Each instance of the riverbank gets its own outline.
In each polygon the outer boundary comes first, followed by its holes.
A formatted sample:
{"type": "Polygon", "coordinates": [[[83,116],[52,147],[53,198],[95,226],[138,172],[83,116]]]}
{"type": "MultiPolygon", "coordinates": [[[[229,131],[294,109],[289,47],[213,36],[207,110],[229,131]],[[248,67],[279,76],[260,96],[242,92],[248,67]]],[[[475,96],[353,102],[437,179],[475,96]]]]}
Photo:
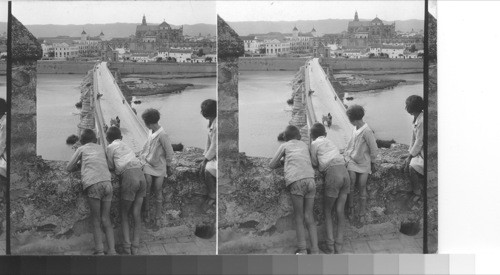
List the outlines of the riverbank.
{"type": "MultiPolygon", "coordinates": [[[[370,58],[358,59],[332,58],[321,58],[321,64],[329,66],[331,70],[355,70],[378,71],[410,71],[423,70],[423,59],[368,59],[370,58]]],[[[304,65],[308,58],[290,58],[268,57],[251,58],[249,57],[239,58],[238,66],[240,71],[297,71],[304,65]]]]}
{"type": "MultiPolygon", "coordinates": [[[[109,62],[109,68],[118,70],[124,74],[145,74],[168,75],[172,75],[179,76],[193,74],[216,74],[216,63],[160,63],[152,62],[148,63],[126,62],[109,62]]],[[[72,61],[37,61],[37,74],[85,74],[92,69],[96,62],[72,61]]]]}

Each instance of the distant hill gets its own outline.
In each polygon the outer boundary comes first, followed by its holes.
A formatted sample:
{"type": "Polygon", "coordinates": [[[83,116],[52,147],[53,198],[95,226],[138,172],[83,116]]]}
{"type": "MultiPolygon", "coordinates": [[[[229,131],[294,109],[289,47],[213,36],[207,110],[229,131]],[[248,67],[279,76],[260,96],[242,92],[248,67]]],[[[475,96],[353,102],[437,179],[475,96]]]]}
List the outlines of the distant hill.
{"type": "MultiPolygon", "coordinates": [[[[36,37],[49,37],[62,36],[79,37],[83,29],[91,36],[98,36],[102,30],[107,38],[128,37],[131,35],[135,34],[137,24],[133,23],[114,23],[110,24],[96,24],[74,25],[25,25],[36,37]]],[[[187,35],[194,36],[199,34],[204,35],[209,35],[216,36],[216,28],[215,24],[194,24],[192,25],[184,25],[184,34],[187,35]]],[[[173,25],[171,26],[177,28],[178,26],[173,25]]]]}
{"type": "MultiPolygon", "coordinates": [[[[340,33],[347,30],[348,22],[353,20],[351,19],[327,19],[323,20],[309,20],[287,21],[254,21],[232,22],[227,22],[239,35],[260,34],[272,32],[291,33],[294,26],[297,26],[300,32],[310,32],[314,26],[318,34],[325,34],[340,33]]],[[[396,20],[396,30],[405,32],[413,29],[416,31],[424,29],[424,20],[411,19],[413,20],[396,20]]],[[[383,23],[393,23],[392,21],[386,22],[383,23]]],[[[368,21],[370,20],[365,20],[361,19],[361,21],[368,21]]]]}

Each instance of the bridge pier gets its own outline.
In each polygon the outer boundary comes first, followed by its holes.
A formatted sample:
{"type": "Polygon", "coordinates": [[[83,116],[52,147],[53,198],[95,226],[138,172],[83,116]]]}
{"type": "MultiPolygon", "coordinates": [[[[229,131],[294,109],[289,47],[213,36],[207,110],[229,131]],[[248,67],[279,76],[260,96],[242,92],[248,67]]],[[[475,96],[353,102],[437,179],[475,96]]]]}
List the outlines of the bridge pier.
{"type": "Polygon", "coordinates": [[[218,62],[217,66],[218,72],[218,120],[219,124],[218,129],[218,179],[219,193],[224,192],[233,188],[232,183],[237,176],[239,168],[239,130],[238,117],[239,113],[238,100],[238,58],[244,54],[244,49],[243,42],[236,33],[222,18],[218,17],[218,62]]]}

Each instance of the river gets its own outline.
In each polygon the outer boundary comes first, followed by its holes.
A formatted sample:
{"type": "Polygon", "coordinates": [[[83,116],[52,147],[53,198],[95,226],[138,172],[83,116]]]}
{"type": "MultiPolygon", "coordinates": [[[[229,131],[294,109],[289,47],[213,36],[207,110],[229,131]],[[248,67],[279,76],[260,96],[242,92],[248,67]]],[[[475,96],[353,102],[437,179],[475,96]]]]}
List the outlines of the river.
{"type": "MultiPolygon", "coordinates": [[[[46,74],[39,74],[37,86],[37,153],[47,160],[68,160],[74,151],[64,143],[69,135],[77,133],[77,125],[79,121],[79,111],[74,104],[79,101],[80,95],[79,87],[84,75],[46,74]]],[[[194,78],[192,79],[172,80],[181,83],[193,83],[193,86],[178,94],[137,97],[137,100],[141,100],[142,104],[134,105],[139,115],[147,108],[158,108],[161,115],[160,123],[170,136],[173,143],[181,142],[186,146],[204,148],[206,141],[206,133],[207,121],[200,114],[200,103],[207,98],[216,99],[216,82],[215,78],[194,78]]]]}
{"type": "MultiPolygon", "coordinates": [[[[240,142],[239,146],[240,150],[250,156],[272,157],[279,146],[277,136],[288,124],[291,118],[291,111],[285,101],[291,97],[291,82],[296,72],[290,71],[241,71],[239,79],[239,100],[240,142]]],[[[346,105],[357,104],[364,106],[366,111],[365,120],[375,132],[377,139],[394,139],[397,143],[409,144],[411,140],[412,118],[405,110],[405,101],[408,96],[414,94],[423,96],[423,74],[403,74],[387,76],[392,79],[403,79],[411,81],[411,85],[401,84],[391,89],[353,93],[349,94],[355,98],[351,101],[345,101],[346,105]]]]}

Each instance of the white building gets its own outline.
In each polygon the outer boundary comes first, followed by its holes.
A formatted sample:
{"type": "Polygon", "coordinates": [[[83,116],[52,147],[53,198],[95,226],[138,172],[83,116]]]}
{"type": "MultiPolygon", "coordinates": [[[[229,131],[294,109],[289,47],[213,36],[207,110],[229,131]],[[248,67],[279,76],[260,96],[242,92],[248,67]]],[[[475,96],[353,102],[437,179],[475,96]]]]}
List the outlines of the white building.
{"type": "Polygon", "coordinates": [[[261,43],[255,36],[241,36],[243,37],[239,37],[243,40],[244,44],[244,50],[245,52],[256,53],[260,53],[260,49],[261,43]]]}
{"type": "Polygon", "coordinates": [[[370,46],[370,53],[374,53],[377,57],[380,53],[387,54],[389,58],[405,58],[405,46],[403,45],[391,45],[379,44],[375,44],[370,46]]]}
{"type": "Polygon", "coordinates": [[[278,39],[274,39],[270,40],[264,41],[266,55],[275,56],[290,53],[290,51],[291,47],[290,42],[284,41],[282,41],[278,39]]]}
{"type": "Polygon", "coordinates": [[[43,57],[46,58],[50,58],[52,54],[54,56],[55,56],[54,49],[53,45],[47,44],[43,43],[45,44],[41,44],[42,49],[43,53],[43,57]]]}
{"type": "Polygon", "coordinates": [[[178,63],[190,62],[191,61],[192,53],[192,49],[176,49],[172,48],[168,53],[168,57],[175,58],[178,63]]]}
{"type": "Polygon", "coordinates": [[[66,43],[58,43],[53,45],[54,53],[54,57],[55,59],[64,60],[75,58],[79,56],[79,47],[76,45],[70,45],[66,43]]]}

